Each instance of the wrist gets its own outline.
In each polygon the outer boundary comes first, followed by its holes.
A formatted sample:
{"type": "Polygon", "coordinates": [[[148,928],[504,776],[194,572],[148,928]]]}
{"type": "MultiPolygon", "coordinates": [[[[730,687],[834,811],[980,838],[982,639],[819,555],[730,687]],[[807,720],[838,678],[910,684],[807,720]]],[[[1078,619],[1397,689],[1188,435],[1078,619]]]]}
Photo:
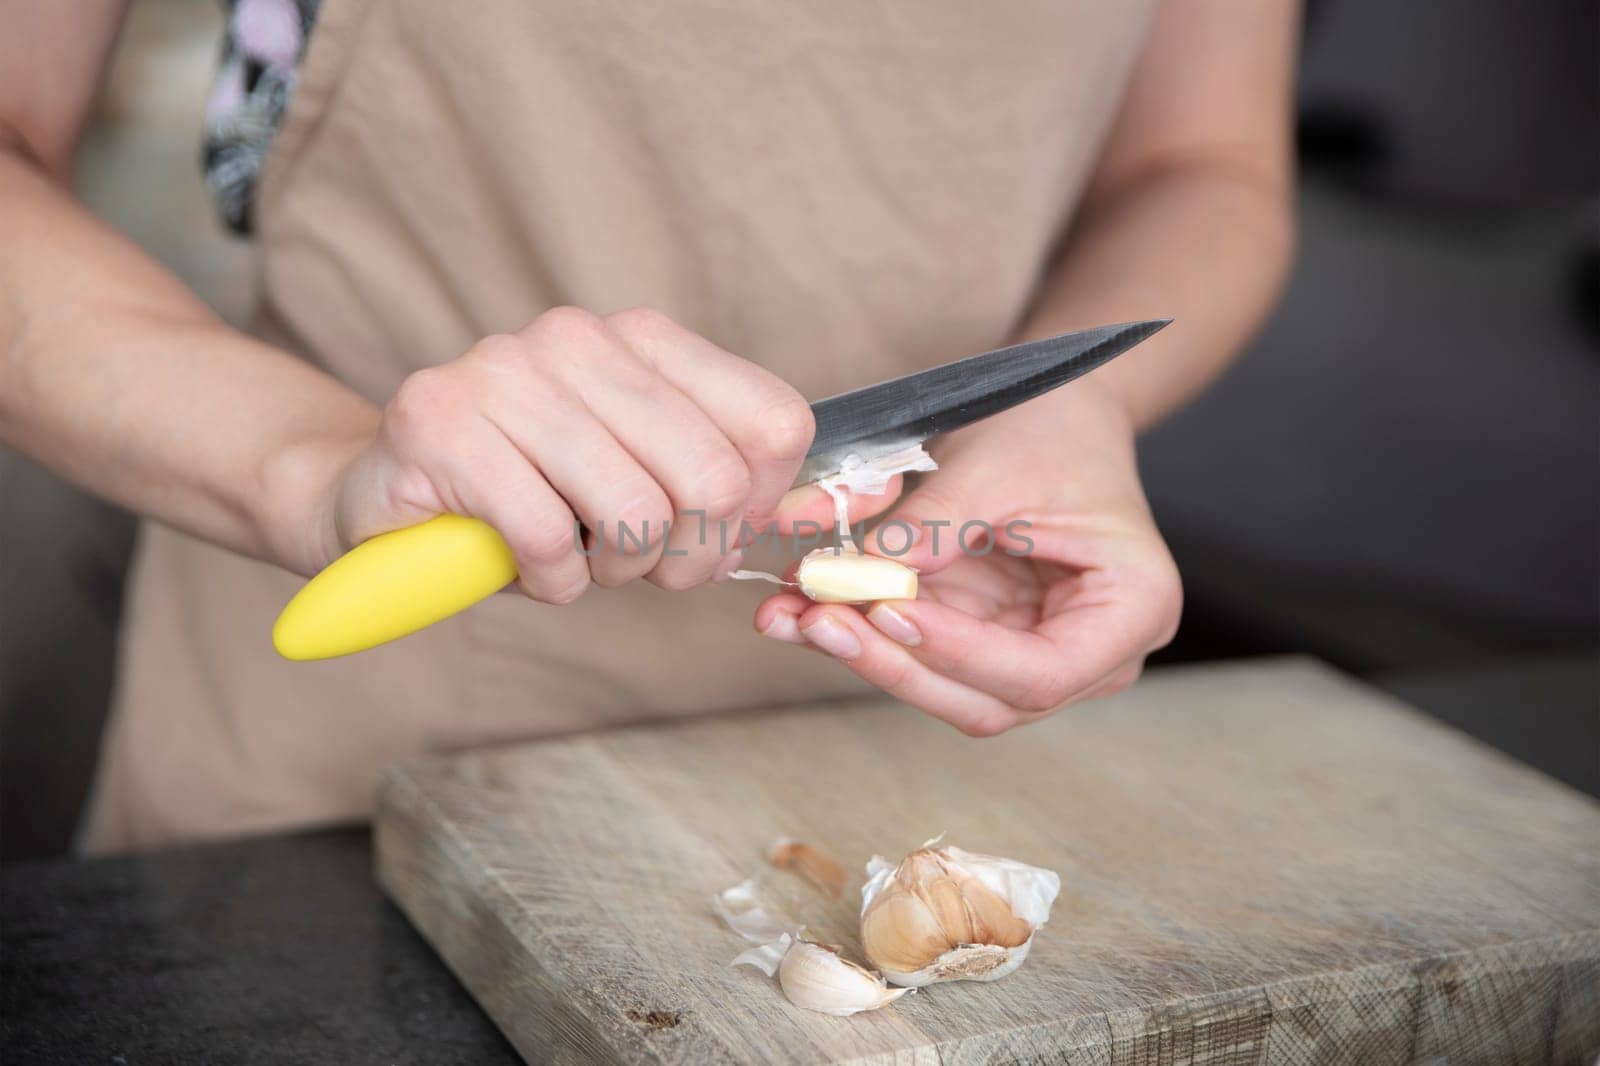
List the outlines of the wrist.
{"type": "Polygon", "coordinates": [[[349,432],[305,438],[286,443],[269,454],[261,466],[254,519],[259,539],[269,560],[304,577],[314,575],[343,552],[337,529],[335,505],[338,487],[353,460],[372,442],[372,432],[353,429],[349,432]]]}
{"type": "Polygon", "coordinates": [[[1063,443],[1080,447],[1089,447],[1108,456],[1124,456],[1132,460],[1137,429],[1134,414],[1124,394],[1112,384],[1100,378],[1103,371],[1096,371],[1021,408],[1058,447],[1063,443]]]}
{"type": "MultiPolygon", "coordinates": [[[[1125,422],[1134,436],[1152,422],[1146,397],[1139,378],[1145,359],[1141,359],[1142,351],[1134,351],[1113,360],[1051,395],[1065,397],[1075,406],[1091,407],[1117,416],[1116,421],[1125,422]]],[[[1070,320],[1064,324],[1060,322],[1038,321],[1019,331],[1016,338],[1017,342],[1035,340],[1083,327],[1070,320]]],[[[1146,340],[1140,348],[1153,344],[1151,340],[1146,340]]]]}

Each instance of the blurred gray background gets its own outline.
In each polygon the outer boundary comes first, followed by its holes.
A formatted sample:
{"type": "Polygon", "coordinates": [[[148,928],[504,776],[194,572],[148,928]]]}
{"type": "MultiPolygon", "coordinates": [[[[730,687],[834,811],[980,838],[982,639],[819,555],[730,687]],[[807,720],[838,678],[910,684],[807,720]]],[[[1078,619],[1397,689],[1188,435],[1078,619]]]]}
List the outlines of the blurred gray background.
{"type": "MultiPolygon", "coordinates": [[[[1283,305],[1252,350],[1211,393],[1148,437],[1141,457],[1152,502],[1184,571],[1188,600],[1184,629],[1161,661],[1288,652],[1319,654],[1581,789],[1600,794],[1600,708],[1596,692],[1600,614],[1600,81],[1594,9],[1589,0],[1545,0],[1537,5],[1479,0],[1314,0],[1309,11],[1299,105],[1303,170],[1301,256],[1283,305]]],[[[74,491],[17,456],[0,453],[0,860],[67,849],[92,771],[111,684],[123,577],[135,533],[129,517],[74,491]]],[[[85,201],[175,269],[229,319],[243,320],[254,287],[249,247],[222,234],[200,181],[199,134],[223,18],[211,0],[136,0],[118,58],[79,163],[85,201]]]]}

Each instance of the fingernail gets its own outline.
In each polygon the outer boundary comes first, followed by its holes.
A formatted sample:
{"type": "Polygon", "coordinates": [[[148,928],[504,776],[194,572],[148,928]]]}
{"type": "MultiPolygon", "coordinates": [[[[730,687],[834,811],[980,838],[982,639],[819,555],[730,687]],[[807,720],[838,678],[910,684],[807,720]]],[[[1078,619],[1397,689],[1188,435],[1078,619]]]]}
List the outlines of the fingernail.
{"type": "Polygon", "coordinates": [[[745,553],[742,548],[731,552],[720,561],[713,574],[711,579],[714,584],[728,580],[730,574],[735,570],[739,569],[743,562],[745,553]]]}
{"type": "Polygon", "coordinates": [[[907,646],[918,646],[922,641],[922,636],[918,628],[906,617],[880,601],[867,612],[867,619],[879,630],[897,642],[907,646]]]}
{"type": "Polygon", "coordinates": [[[852,659],[861,653],[861,646],[857,637],[845,626],[825,615],[801,631],[808,641],[829,654],[841,659],[852,659]]]}
{"type": "Polygon", "coordinates": [[[779,611],[765,628],[760,631],[762,635],[783,642],[796,645],[806,645],[806,638],[801,634],[798,624],[797,616],[779,611]]]}

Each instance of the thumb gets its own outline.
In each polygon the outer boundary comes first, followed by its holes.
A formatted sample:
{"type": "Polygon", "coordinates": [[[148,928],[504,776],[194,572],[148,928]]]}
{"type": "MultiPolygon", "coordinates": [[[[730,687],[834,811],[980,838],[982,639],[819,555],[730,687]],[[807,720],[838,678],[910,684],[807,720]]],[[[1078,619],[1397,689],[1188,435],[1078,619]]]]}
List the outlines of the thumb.
{"type": "Polygon", "coordinates": [[[864,551],[891,558],[926,574],[937,573],[965,554],[980,554],[991,544],[993,534],[985,515],[978,513],[974,495],[952,471],[942,470],[931,474],[913,491],[905,496],[898,507],[865,538],[864,551]]]}
{"type": "MultiPolygon", "coordinates": [[[[837,522],[835,505],[832,497],[815,483],[793,489],[782,498],[772,518],[780,535],[798,535],[807,531],[796,527],[808,525],[831,532],[837,522]]],[[[901,475],[894,475],[880,494],[866,494],[846,491],[847,519],[851,525],[866,521],[891,506],[899,495],[903,482],[901,475]]]]}

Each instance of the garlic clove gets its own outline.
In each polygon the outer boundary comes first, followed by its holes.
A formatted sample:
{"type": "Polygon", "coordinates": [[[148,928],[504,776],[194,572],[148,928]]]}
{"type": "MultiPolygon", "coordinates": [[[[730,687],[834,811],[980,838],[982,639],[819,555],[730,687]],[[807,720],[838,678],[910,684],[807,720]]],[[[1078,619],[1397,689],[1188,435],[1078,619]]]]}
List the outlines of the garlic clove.
{"type": "Polygon", "coordinates": [[[836,948],[784,934],[777,941],[742,953],[731,965],[752,965],[770,976],[776,975],[786,997],[798,1007],[836,1016],[846,1016],[887,1005],[912,990],[908,988],[889,988],[882,977],[842,957],[836,948]]]}
{"type": "Polygon", "coordinates": [[[852,539],[848,516],[848,493],[882,495],[895,474],[938,469],[937,463],[919,443],[869,459],[853,454],[846,456],[836,472],[814,482],[833,500],[837,533],[842,548],[820,548],[802,559],[795,583],[788,582],[776,574],[755,570],[736,569],[726,576],[736,580],[762,580],[781,585],[798,584],[805,595],[819,603],[864,603],[887,599],[914,599],[917,591],[916,571],[890,559],[863,555],[852,539]],[[818,568],[814,561],[824,556],[852,561],[818,568]],[[811,562],[809,588],[806,571],[811,562]]]}
{"type": "Polygon", "coordinates": [[[957,883],[966,907],[971,930],[966,942],[994,944],[1005,947],[1017,947],[1031,937],[1033,929],[1026,920],[1016,915],[1007,901],[975,877],[961,877],[957,883]]]}
{"type": "Polygon", "coordinates": [[[969,852],[953,846],[939,848],[948,863],[963,874],[974,877],[996,893],[1006,902],[1014,914],[1035,929],[1047,921],[1052,906],[1060,890],[1060,879],[1057,873],[1009,859],[969,852]]]}
{"type": "Polygon", "coordinates": [[[889,895],[881,904],[864,914],[861,921],[863,943],[875,945],[870,960],[886,972],[912,972],[947,949],[949,942],[937,918],[925,902],[913,893],[889,895]]]}
{"type": "Polygon", "coordinates": [[[891,559],[831,548],[821,548],[805,555],[795,575],[802,594],[816,602],[856,604],[885,600],[917,598],[917,571],[891,559]]]}
{"type": "Polygon", "coordinates": [[[946,980],[995,980],[1015,970],[1027,956],[1034,931],[1047,920],[1061,883],[1056,873],[1011,860],[967,852],[954,847],[934,848],[924,845],[895,867],[876,855],[868,865],[861,919],[862,940],[867,957],[893,984],[913,987],[946,980]]]}
{"type": "Polygon", "coordinates": [[[778,970],[779,983],[787,998],[797,1006],[835,1016],[845,1016],[882,1007],[906,994],[909,988],[889,988],[884,978],[842,957],[833,947],[797,939],[785,954],[778,970]]]}
{"type": "Polygon", "coordinates": [[[953,879],[935,874],[923,882],[906,881],[909,891],[925,899],[936,921],[948,940],[958,943],[969,943],[976,942],[970,911],[961,887],[953,879]]]}

